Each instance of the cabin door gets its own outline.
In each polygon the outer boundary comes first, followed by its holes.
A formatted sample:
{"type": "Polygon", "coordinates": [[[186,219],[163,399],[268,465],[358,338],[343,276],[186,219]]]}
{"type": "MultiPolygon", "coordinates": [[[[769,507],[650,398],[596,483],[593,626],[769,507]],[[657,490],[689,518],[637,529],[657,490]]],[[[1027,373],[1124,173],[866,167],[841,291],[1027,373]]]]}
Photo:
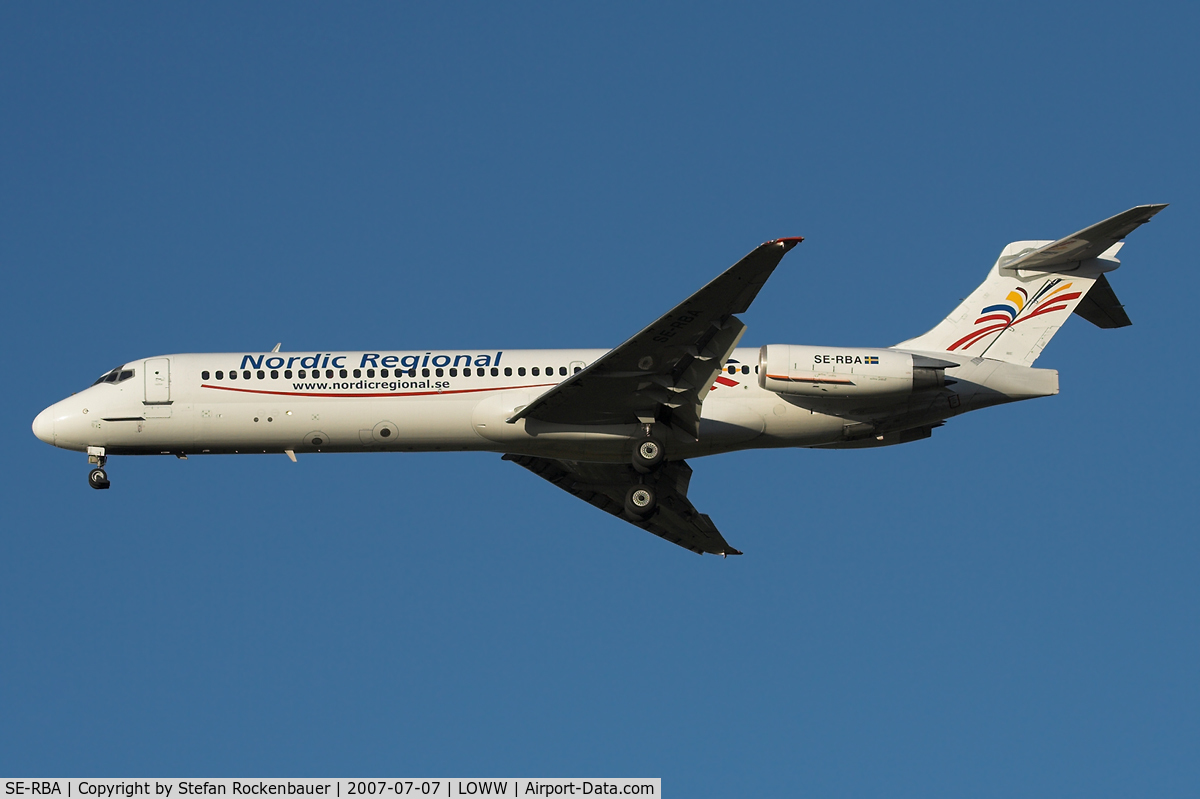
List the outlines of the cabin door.
{"type": "Polygon", "coordinates": [[[145,404],[167,404],[171,403],[170,394],[170,361],[166,358],[145,360],[145,404]]]}

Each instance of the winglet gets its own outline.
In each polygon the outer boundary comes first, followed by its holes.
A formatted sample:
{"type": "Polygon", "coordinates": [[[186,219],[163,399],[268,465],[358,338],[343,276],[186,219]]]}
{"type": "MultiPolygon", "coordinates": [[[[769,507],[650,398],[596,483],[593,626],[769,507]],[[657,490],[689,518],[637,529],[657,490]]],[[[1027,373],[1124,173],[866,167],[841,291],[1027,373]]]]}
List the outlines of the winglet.
{"type": "Polygon", "coordinates": [[[785,253],[789,251],[805,239],[802,237],[784,237],[764,242],[763,246],[773,244],[779,245],[783,247],[785,253]]]}

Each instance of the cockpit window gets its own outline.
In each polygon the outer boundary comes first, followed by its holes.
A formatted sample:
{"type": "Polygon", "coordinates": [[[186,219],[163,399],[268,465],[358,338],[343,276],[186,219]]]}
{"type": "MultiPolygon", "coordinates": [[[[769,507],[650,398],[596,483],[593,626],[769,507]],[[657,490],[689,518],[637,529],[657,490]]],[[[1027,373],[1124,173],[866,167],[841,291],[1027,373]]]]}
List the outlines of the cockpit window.
{"type": "Polygon", "coordinates": [[[97,385],[101,383],[117,383],[122,382],[133,377],[135,373],[133,369],[124,369],[120,365],[97,379],[92,385],[97,385]]]}

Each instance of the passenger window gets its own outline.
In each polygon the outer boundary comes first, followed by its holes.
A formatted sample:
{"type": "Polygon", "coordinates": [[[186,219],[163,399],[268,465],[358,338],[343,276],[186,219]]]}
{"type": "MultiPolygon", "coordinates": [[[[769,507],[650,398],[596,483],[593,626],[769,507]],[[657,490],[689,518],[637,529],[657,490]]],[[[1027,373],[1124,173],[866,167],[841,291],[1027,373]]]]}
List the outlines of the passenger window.
{"type": "Polygon", "coordinates": [[[532,367],[531,372],[532,376],[540,376],[540,372],[539,367],[532,367]]]}
{"type": "Polygon", "coordinates": [[[385,368],[380,370],[380,376],[383,378],[387,378],[389,375],[389,370],[385,368]]]}
{"type": "Polygon", "coordinates": [[[236,380],[238,376],[237,372],[233,370],[232,369],[229,373],[229,379],[232,380],[236,380]]]}
{"type": "Polygon", "coordinates": [[[444,376],[444,372],[442,368],[437,368],[435,371],[435,376],[440,377],[444,376]]]}
{"type": "Polygon", "coordinates": [[[525,376],[526,374],[526,368],[524,367],[518,367],[517,371],[519,376],[525,376]]]}
{"type": "Polygon", "coordinates": [[[270,374],[272,379],[277,379],[279,378],[279,374],[278,370],[272,370],[270,374]]]}
{"type": "Polygon", "coordinates": [[[505,366],[504,371],[505,376],[512,376],[513,372],[511,367],[506,367],[505,366]]]}
{"type": "Polygon", "coordinates": [[[573,372],[577,374],[582,371],[581,367],[575,366],[573,372]]]}
{"type": "MultiPolygon", "coordinates": [[[[415,367],[408,370],[408,376],[416,378],[417,371],[415,367]]],[[[402,376],[402,371],[397,372],[397,376],[402,376]]]]}
{"type": "Polygon", "coordinates": [[[562,376],[566,376],[567,374],[567,368],[564,366],[560,366],[559,369],[559,375],[562,376]]]}
{"type": "Polygon", "coordinates": [[[293,375],[292,370],[289,369],[284,371],[284,375],[286,379],[291,379],[293,375]]]}
{"type": "Polygon", "coordinates": [[[491,367],[490,372],[493,377],[499,376],[499,369],[496,367],[491,367]]]}
{"type": "Polygon", "coordinates": [[[375,371],[373,368],[369,368],[366,370],[366,374],[368,378],[374,378],[375,376],[375,371]]]}
{"type": "Polygon", "coordinates": [[[215,374],[216,380],[220,381],[224,379],[224,376],[223,371],[218,370],[215,374]]]}
{"type": "Polygon", "coordinates": [[[330,369],[326,369],[326,378],[331,380],[334,376],[334,370],[330,369]]]}
{"type": "Polygon", "coordinates": [[[242,374],[243,378],[248,380],[251,379],[252,374],[250,370],[244,370],[242,374]]]}
{"type": "Polygon", "coordinates": [[[750,372],[750,367],[747,365],[743,365],[741,369],[742,374],[747,376],[750,372]]]}
{"type": "Polygon", "coordinates": [[[210,373],[207,371],[202,371],[201,376],[202,380],[206,381],[210,379],[210,373]]]}
{"type": "Polygon", "coordinates": [[[422,376],[425,377],[429,377],[430,375],[430,370],[427,368],[423,368],[422,371],[422,376]]]}
{"type": "Polygon", "coordinates": [[[265,378],[265,372],[262,370],[257,370],[256,374],[258,379],[260,379],[260,380],[265,378]]]}
{"type": "Polygon", "coordinates": [[[341,369],[339,372],[339,376],[344,379],[348,377],[348,373],[346,369],[341,369]]]}
{"type": "Polygon", "coordinates": [[[302,369],[298,371],[298,377],[303,380],[306,376],[306,370],[302,369]]]}
{"type": "Polygon", "coordinates": [[[363,375],[362,374],[360,369],[354,369],[353,371],[353,375],[355,378],[359,378],[363,375]]]}
{"type": "Polygon", "coordinates": [[[455,377],[459,376],[457,374],[458,370],[455,368],[451,367],[449,370],[449,376],[451,377],[455,377]]]}
{"type": "Polygon", "coordinates": [[[470,367],[464,367],[463,371],[463,375],[464,377],[468,377],[472,376],[472,371],[470,367]]]}

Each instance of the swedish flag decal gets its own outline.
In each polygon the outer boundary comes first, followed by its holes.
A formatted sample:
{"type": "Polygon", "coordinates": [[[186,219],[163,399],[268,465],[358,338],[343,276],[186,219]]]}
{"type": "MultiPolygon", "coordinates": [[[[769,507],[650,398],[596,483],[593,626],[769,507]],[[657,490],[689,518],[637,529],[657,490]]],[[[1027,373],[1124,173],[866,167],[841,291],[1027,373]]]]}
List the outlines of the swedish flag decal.
{"type": "Polygon", "coordinates": [[[864,362],[867,364],[878,364],[879,360],[878,356],[864,356],[864,362]]]}

